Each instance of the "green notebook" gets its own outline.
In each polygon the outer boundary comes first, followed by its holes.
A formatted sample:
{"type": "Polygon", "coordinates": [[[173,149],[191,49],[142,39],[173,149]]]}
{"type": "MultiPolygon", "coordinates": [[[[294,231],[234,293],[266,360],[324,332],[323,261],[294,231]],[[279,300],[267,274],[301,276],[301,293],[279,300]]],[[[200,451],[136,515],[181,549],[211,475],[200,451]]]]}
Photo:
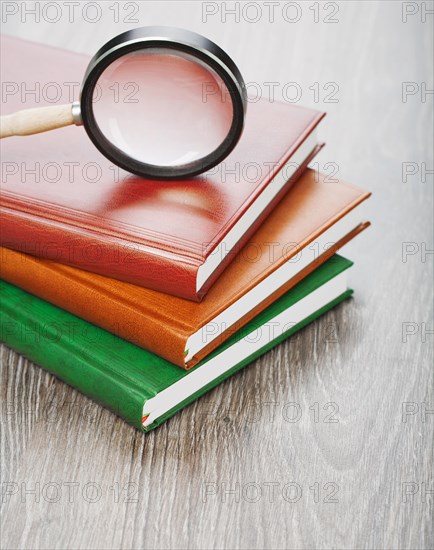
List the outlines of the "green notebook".
{"type": "Polygon", "coordinates": [[[219,383],[346,298],[353,292],[347,288],[346,273],[352,262],[335,255],[227,340],[189,372],[151,353],[117,337],[4,281],[0,281],[2,313],[1,322],[1,338],[7,345],[113,411],[141,430],[148,431],[156,427],[219,383]]]}

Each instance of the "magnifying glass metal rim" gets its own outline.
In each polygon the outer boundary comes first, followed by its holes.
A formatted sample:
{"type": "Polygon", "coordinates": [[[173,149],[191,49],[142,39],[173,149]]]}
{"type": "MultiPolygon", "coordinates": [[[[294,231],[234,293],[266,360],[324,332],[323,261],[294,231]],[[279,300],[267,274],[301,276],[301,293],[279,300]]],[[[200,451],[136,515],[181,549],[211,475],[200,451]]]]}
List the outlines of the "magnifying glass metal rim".
{"type": "Polygon", "coordinates": [[[233,61],[217,44],[197,33],[173,27],[155,26],[133,29],[122,33],[105,44],[92,58],[85,73],[80,95],[79,114],[77,108],[73,114],[76,120],[80,118],[91,140],[101,153],[118,166],[141,177],[156,179],[179,179],[200,174],[210,169],[222,161],[234,148],[242,134],[247,104],[247,96],[245,84],[240,72],[233,61]],[[132,52],[153,48],[171,49],[194,56],[215,71],[225,84],[229,92],[233,107],[233,120],[227,136],[217,148],[207,155],[191,163],[175,166],[162,166],[145,163],[130,157],[106,138],[97,124],[93,111],[93,95],[95,87],[103,71],[118,58],[132,52]]]}

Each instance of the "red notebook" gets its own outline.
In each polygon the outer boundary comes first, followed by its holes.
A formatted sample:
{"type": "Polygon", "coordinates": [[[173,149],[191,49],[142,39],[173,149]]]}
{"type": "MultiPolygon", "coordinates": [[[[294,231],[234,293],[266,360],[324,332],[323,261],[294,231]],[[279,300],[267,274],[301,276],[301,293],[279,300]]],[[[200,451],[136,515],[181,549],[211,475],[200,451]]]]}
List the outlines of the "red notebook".
{"type": "MultiPolygon", "coordinates": [[[[224,268],[300,175],[319,148],[315,129],[325,113],[280,102],[249,102],[244,132],[238,145],[222,164],[201,176],[181,181],[144,180],[120,170],[103,157],[93,145],[82,127],[70,127],[32,136],[2,139],[1,242],[3,246],[195,301],[202,298],[224,268]]],[[[25,108],[72,102],[77,99],[78,89],[72,83],[81,82],[88,60],[86,56],[8,37],[1,37],[2,82],[19,83],[8,87],[3,102],[3,115],[25,108]]]]}

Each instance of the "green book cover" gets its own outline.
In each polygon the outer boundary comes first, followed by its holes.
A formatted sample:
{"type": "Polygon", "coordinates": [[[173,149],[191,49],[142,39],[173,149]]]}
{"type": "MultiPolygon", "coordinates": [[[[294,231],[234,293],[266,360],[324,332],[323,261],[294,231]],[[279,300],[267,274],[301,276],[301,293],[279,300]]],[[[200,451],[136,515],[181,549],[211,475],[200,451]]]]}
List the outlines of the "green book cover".
{"type": "Polygon", "coordinates": [[[1,297],[1,340],[7,345],[57,376],[64,381],[107,407],[130,423],[145,431],[155,428],[182,408],[261,355],[352,294],[347,288],[346,271],[353,263],[336,254],[228,339],[217,349],[190,371],[186,371],[154,354],[117,337],[4,281],[0,281],[1,297]]]}

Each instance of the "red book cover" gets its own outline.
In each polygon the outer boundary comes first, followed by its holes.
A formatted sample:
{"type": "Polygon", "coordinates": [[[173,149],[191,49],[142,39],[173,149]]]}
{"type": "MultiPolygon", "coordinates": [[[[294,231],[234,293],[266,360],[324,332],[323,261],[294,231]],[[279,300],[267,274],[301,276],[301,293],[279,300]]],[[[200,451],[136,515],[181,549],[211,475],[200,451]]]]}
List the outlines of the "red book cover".
{"type": "MultiPolygon", "coordinates": [[[[200,301],[222,271],[300,175],[318,150],[315,129],[325,113],[289,104],[261,100],[249,102],[244,133],[235,149],[219,166],[200,176],[182,181],[161,181],[140,179],[119,169],[97,151],[82,127],[68,127],[37,135],[0,140],[2,159],[2,180],[0,204],[1,224],[0,242],[3,246],[191,300],[200,301]]],[[[89,59],[84,55],[4,36],[1,40],[2,114],[8,114],[21,109],[68,103],[78,99],[78,89],[89,59]]]]}

